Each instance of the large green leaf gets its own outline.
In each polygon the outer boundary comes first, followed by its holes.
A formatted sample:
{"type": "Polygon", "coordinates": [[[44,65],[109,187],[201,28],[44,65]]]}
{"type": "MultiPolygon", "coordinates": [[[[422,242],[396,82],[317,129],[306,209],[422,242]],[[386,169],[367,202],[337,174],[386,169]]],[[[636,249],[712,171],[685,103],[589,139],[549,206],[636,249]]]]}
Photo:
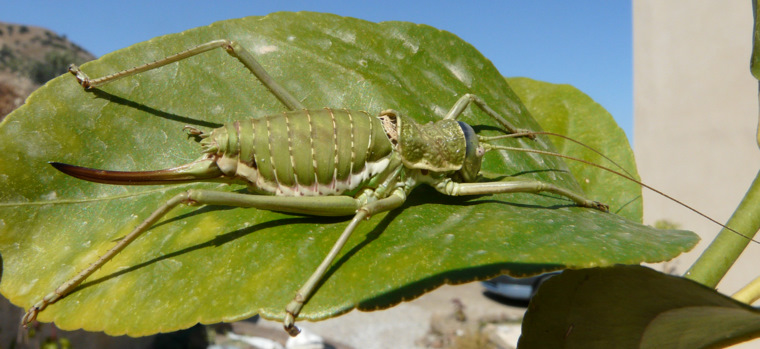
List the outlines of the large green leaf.
{"type": "Polygon", "coordinates": [[[518,347],[522,349],[543,348],[717,348],[760,337],[760,311],[723,295],[715,290],[688,279],[664,274],[640,266],[615,266],[615,267],[565,271],[560,275],[547,281],[533,299],[523,322],[523,330],[518,347]]]}
{"type": "MultiPolygon", "coordinates": [[[[103,185],[76,180],[55,171],[46,161],[58,161],[105,169],[140,170],[166,168],[190,161],[199,156],[199,148],[181,129],[187,124],[206,129],[232,120],[278,113],[285,108],[236,60],[220,49],[85,92],[69,74],[55,79],[32,95],[25,105],[0,124],[0,250],[4,264],[0,291],[14,303],[26,308],[96,259],[161,203],[186,188],[243,189],[215,184],[133,187],[103,185]]],[[[357,308],[366,310],[387,307],[415,297],[442,284],[466,282],[505,273],[520,275],[558,268],[661,261],[672,258],[696,244],[697,237],[691,232],[654,230],[612,214],[577,207],[562,197],[526,194],[449,198],[426,187],[419,187],[402,208],[373,217],[358,228],[313,298],[306,305],[300,318],[323,319],[357,308]]],[[[283,319],[286,304],[324,256],[346,224],[346,219],[308,217],[228,207],[184,207],[177,209],[92,276],[78,290],[41,313],[40,321],[53,321],[64,329],[83,328],[117,334],[140,335],[188,327],[199,321],[206,323],[242,319],[258,313],[267,318],[283,319]]],[[[282,13],[227,21],[137,44],[81,66],[92,78],[147,62],[220,37],[236,40],[251,51],[276,79],[311,108],[340,107],[369,110],[372,114],[391,107],[420,121],[439,119],[463,93],[475,93],[521,128],[539,128],[492,64],[468,44],[449,33],[426,26],[393,22],[376,24],[354,19],[314,13],[282,13]]],[[[540,179],[580,191],[560,158],[502,151],[486,155],[484,171],[510,179],[540,179]]],[[[497,134],[494,122],[478,111],[467,111],[462,118],[487,134],[497,134]]],[[[553,150],[547,138],[504,140],[507,145],[553,150]]]]}

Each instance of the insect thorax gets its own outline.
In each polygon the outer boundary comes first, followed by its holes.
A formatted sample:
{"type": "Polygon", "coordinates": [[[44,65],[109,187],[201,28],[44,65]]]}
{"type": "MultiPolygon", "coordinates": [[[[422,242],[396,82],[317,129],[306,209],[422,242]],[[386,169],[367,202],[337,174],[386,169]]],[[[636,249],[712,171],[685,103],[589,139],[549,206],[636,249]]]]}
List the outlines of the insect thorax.
{"type": "Polygon", "coordinates": [[[379,115],[387,129],[391,125],[395,128],[394,132],[387,131],[388,135],[395,135],[395,139],[391,137],[392,142],[397,143],[397,149],[406,168],[440,172],[457,171],[461,169],[465,160],[466,150],[466,143],[465,136],[459,123],[455,120],[442,120],[425,124],[418,124],[412,119],[401,116],[398,112],[391,110],[386,110],[379,115]]]}

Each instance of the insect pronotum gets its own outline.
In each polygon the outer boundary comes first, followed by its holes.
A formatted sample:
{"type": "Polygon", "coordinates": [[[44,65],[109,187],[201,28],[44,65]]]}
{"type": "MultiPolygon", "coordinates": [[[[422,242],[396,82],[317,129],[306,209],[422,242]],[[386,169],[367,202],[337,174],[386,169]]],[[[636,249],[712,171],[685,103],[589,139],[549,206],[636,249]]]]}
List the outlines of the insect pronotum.
{"type": "Polygon", "coordinates": [[[188,127],[190,133],[201,138],[202,156],[191,163],[165,170],[138,172],[105,171],[52,162],[55,168],[74,177],[100,183],[130,185],[210,181],[246,184],[252,194],[191,189],[170,198],[103,256],[33,305],[22,319],[24,325],[34,321],[41,310],[64,297],[179,204],[224,205],[320,216],[354,216],[327,255],[285,308],[284,329],[295,336],[300,330],[293,324],[327,270],[357,226],[369,216],[400,207],[414,187],[424,183],[444,194],[453,196],[524,192],[530,193],[549,192],[563,196],[582,206],[607,211],[607,206],[550,183],[531,180],[503,182],[477,182],[483,155],[490,150],[504,148],[489,142],[492,138],[478,136],[471,126],[457,119],[468,105],[474,104],[502,126],[506,133],[532,135],[530,131],[517,129],[474,94],[466,94],[457,101],[441,121],[421,125],[393,110],[385,110],[374,116],[362,111],[339,109],[307,109],[268,74],[249,52],[236,43],[228,40],[215,40],[160,60],[93,80],[73,64],[69,70],[85,89],[93,88],[121,78],[156,68],[217,48],[222,48],[245,65],[289,111],[261,118],[234,121],[207,133],[188,127]]]}

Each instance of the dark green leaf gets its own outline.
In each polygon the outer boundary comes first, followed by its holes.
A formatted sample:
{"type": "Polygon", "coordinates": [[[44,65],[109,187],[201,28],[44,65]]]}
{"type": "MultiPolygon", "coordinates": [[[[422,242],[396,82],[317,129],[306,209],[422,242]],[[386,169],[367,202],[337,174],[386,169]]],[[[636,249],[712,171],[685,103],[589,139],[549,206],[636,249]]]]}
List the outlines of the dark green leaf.
{"type": "Polygon", "coordinates": [[[523,323],[523,331],[519,344],[520,349],[539,348],[703,348],[722,347],[760,336],[760,311],[723,295],[712,289],[687,279],[664,274],[640,266],[617,266],[579,270],[568,270],[544,283],[532,301],[523,323]]]}
{"type": "MultiPolygon", "coordinates": [[[[143,170],[166,168],[194,160],[200,155],[199,147],[181,129],[188,124],[205,130],[229,121],[281,112],[285,109],[238,61],[220,49],[85,92],[69,74],[55,79],[33,94],[25,105],[0,124],[0,253],[4,264],[0,291],[14,303],[27,308],[93,261],[173,195],[189,188],[243,189],[211,184],[133,187],[103,185],[76,180],[53,170],[48,160],[106,169],[143,170]]],[[[358,227],[315,295],[303,309],[302,319],[324,319],[356,308],[367,309],[384,308],[415,297],[442,284],[467,282],[507,272],[517,276],[549,269],[660,261],[672,258],[696,244],[697,237],[691,232],[655,230],[607,213],[575,207],[571,201],[549,195],[500,195],[465,198],[444,197],[428,187],[419,187],[401,209],[375,216],[358,227]]],[[[266,318],[283,319],[285,306],[325,255],[347,223],[345,219],[307,217],[229,207],[184,207],[177,209],[88,279],[78,290],[41,313],[39,320],[54,321],[63,329],[83,328],[117,334],[140,335],[189,327],[198,321],[206,323],[239,320],[259,313],[266,318]]],[[[227,21],[136,44],[81,67],[93,78],[155,60],[214,39],[231,38],[250,50],[270,73],[307,106],[363,109],[375,113],[391,107],[421,122],[439,119],[463,93],[476,93],[520,128],[538,128],[494,66],[473,48],[453,35],[422,25],[393,22],[375,24],[355,19],[312,13],[282,13],[227,21]]],[[[494,152],[485,156],[484,171],[510,179],[541,179],[575,190],[580,190],[560,159],[524,153],[494,152]]],[[[467,111],[462,119],[487,134],[496,134],[494,122],[478,111],[467,111]]],[[[504,140],[504,144],[553,150],[547,138],[504,140]]]]}

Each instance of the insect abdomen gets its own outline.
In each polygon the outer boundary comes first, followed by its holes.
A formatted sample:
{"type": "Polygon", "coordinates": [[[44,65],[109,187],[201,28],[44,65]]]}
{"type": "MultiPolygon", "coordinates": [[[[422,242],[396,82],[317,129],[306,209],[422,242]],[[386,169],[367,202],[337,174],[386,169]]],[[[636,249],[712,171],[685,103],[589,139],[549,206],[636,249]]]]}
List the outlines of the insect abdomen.
{"type": "Polygon", "coordinates": [[[282,195],[337,195],[354,190],[386,168],[393,149],[378,119],[362,111],[322,109],[293,111],[261,118],[236,121],[213,131],[211,141],[216,143],[219,166],[226,175],[244,180],[256,191],[282,195]]]}

